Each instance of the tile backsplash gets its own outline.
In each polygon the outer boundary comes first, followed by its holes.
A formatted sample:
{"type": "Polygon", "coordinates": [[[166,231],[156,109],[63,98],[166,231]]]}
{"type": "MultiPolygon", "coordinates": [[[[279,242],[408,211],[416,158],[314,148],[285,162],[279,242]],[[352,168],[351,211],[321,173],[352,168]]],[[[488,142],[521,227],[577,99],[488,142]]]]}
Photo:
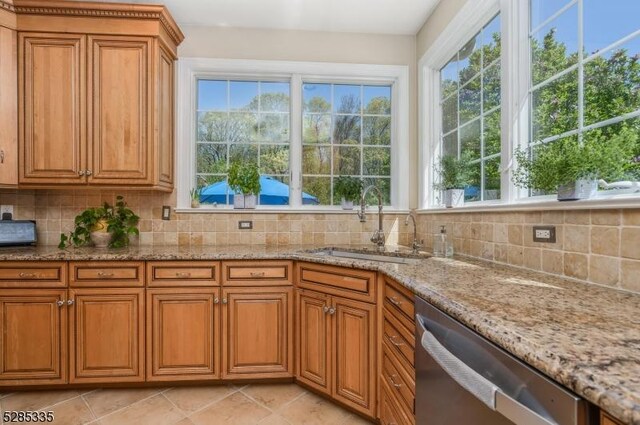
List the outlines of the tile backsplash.
{"type": "MultiPolygon", "coordinates": [[[[121,192],[92,190],[77,191],[65,190],[44,190],[32,191],[0,190],[0,204],[14,204],[14,219],[36,219],[39,243],[45,245],[57,245],[60,239],[60,233],[72,230],[74,217],[87,207],[100,206],[105,200],[113,204],[117,194],[122,194],[129,207],[141,217],[139,243],[143,245],[175,245],[188,246],[233,244],[250,245],[291,245],[304,244],[327,245],[349,245],[370,244],[369,238],[377,225],[377,213],[372,210],[366,223],[360,223],[355,212],[351,214],[319,213],[238,213],[231,210],[227,213],[172,213],[170,222],[161,219],[163,205],[176,206],[175,194],[167,194],[138,191],[121,192]],[[253,220],[253,230],[238,230],[239,220],[253,220]]],[[[406,245],[413,228],[404,225],[404,215],[385,214],[384,227],[388,243],[406,245]]]]}
{"type": "Polygon", "coordinates": [[[440,230],[440,225],[445,225],[453,241],[456,252],[470,256],[604,285],[640,292],[640,209],[616,209],[612,210],[576,210],[524,212],[420,214],[419,227],[427,249],[431,249],[434,237],[440,230]],[[556,243],[538,243],[533,241],[533,226],[539,224],[556,226],[556,243]]]}

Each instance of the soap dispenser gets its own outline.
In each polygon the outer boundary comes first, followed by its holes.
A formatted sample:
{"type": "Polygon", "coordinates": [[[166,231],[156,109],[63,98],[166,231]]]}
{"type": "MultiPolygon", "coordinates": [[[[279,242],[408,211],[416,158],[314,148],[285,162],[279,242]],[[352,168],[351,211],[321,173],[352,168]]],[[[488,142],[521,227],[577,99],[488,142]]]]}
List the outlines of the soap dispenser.
{"type": "Polygon", "coordinates": [[[434,250],[433,254],[437,257],[453,257],[453,245],[447,233],[445,225],[441,225],[440,233],[435,235],[434,240],[434,250]]]}

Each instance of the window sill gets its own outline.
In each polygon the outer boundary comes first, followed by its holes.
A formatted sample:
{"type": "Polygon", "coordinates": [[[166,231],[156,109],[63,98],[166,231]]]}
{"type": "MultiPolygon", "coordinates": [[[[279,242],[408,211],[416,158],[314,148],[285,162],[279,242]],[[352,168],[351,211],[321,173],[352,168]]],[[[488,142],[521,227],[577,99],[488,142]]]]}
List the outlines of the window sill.
{"type": "MultiPolygon", "coordinates": [[[[216,207],[210,206],[202,206],[199,208],[175,208],[174,212],[181,214],[185,213],[188,214],[323,214],[352,215],[356,214],[358,207],[356,207],[352,210],[344,210],[339,207],[334,207],[292,208],[259,207],[255,209],[235,209],[230,206],[220,206],[216,207]]],[[[390,207],[384,207],[383,214],[408,214],[410,210],[402,209],[397,209],[390,207]]],[[[367,211],[370,213],[377,212],[377,206],[368,206],[367,211]]]]}
{"type": "Polygon", "coordinates": [[[627,194],[625,195],[600,195],[593,199],[573,201],[559,201],[552,197],[544,197],[544,199],[525,199],[510,203],[487,203],[467,204],[463,207],[451,208],[436,207],[417,210],[418,214],[466,213],[481,212],[507,212],[551,210],[579,210],[640,208],[640,196],[636,194],[632,195],[627,194]]]}

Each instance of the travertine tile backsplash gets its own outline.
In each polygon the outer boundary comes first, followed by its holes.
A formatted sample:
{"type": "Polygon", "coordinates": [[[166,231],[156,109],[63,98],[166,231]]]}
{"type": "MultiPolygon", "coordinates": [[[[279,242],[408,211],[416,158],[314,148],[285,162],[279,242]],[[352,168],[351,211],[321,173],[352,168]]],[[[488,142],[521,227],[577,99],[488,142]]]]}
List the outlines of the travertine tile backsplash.
{"type": "Polygon", "coordinates": [[[495,213],[464,213],[420,214],[419,227],[426,246],[431,248],[434,235],[440,232],[440,225],[445,225],[453,239],[455,252],[471,256],[605,285],[640,292],[640,209],[617,209],[613,210],[579,210],[495,213]],[[556,225],[556,243],[550,244],[533,242],[533,228],[535,224],[556,225]]]}

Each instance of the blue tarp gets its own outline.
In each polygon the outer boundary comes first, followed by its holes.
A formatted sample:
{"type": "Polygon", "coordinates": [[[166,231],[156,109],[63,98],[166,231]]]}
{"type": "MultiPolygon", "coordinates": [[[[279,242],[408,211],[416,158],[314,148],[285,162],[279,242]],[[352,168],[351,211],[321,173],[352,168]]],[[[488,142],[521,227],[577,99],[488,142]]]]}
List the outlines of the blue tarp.
{"type": "MultiPolygon", "coordinates": [[[[261,189],[260,196],[260,205],[289,205],[289,186],[269,176],[263,175],[260,178],[261,189]]],[[[233,196],[235,192],[229,188],[226,180],[207,186],[202,189],[199,202],[204,203],[233,204],[233,196]]],[[[316,205],[319,203],[317,198],[313,196],[303,192],[302,196],[304,205],[316,205]]]]}

